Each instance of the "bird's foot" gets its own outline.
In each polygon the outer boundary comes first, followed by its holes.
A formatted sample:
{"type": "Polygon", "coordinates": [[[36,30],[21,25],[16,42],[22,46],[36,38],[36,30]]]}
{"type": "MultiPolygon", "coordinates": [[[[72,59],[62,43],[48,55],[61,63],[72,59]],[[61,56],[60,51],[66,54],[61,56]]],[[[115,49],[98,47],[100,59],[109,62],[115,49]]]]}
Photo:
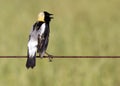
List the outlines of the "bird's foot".
{"type": "Polygon", "coordinates": [[[54,55],[49,54],[46,52],[44,52],[48,55],[49,61],[50,62],[52,62],[53,56],[54,55]]]}

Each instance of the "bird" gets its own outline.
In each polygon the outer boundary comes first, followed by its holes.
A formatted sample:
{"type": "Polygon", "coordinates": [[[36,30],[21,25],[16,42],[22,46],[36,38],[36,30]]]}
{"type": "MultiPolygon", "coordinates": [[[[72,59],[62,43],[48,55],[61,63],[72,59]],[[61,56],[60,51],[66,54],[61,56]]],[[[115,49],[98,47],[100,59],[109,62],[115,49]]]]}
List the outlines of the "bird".
{"type": "Polygon", "coordinates": [[[53,16],[51,15],[54,15],[46,11],[42,11],[44,12],[40,12],[38,15],[38,18],[36,22],[34,23],[31,31],[29,35],[29,38],[27,48],[27,55],[26,68],[34,68],[36,65],[36,53],[38,53],[41,58],[46,54],[47,55],[48,55],[50,62],[53,57],[51,56],[53,55],[51,55],[46,52],[48,45],[49,40],[50,26],[50,22],[52,18],[53,20],[53,16]]]}

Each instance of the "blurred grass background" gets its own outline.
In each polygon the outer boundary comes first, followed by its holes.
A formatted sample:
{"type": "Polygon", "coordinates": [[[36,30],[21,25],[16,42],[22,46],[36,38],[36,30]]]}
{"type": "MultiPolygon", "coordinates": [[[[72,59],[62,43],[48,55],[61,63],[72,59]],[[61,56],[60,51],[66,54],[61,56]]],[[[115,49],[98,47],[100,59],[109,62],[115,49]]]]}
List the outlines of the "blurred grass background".
{"type": "MultiPolygon", "coordinates": [[[[51,23],[51,29],[50,40],[48,48],[48,52],[54,55],[99,55],[120,55],[120,1],[118,0],[59,0],[61,1],[53,0],[30,0],[32,1],[24,0],[1,0],[0,3],[0,55],[26,55],[28,35],[33,24],[36,21],[38,13],[45,10],[54,14],[54,19],[51,23]]],[[[32,70],[27,70],[25,67],[26,59],[19,59],[0,59],[0,86],[120,86],[120,59],[54,59],[52,63],[48,62],[48,59],[37,59],[37,66],[32,70]]]]}

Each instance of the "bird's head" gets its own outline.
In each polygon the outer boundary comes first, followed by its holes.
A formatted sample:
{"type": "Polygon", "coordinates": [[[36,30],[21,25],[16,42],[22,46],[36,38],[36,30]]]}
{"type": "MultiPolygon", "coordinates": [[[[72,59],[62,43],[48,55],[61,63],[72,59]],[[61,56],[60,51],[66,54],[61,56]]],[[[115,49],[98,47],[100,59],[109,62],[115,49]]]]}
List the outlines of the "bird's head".
{"type": "Polygon", "coordinates": [[[51,19],[53,19],[52,15],[54,15],[49,13],[46,11],[42,11],[44,12],[40,12],[38,16],[38,21],[46,22],[50,22],[51,19]]]}

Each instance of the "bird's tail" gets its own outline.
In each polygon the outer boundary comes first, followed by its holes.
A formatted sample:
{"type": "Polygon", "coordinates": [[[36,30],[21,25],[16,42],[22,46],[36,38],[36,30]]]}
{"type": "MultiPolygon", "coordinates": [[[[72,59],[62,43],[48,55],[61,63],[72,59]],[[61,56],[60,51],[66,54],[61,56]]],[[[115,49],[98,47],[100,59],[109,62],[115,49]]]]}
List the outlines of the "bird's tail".
{"type": "Polygon", "coordinates": [[[30,58],[29,56],[27,59],[26,66],[29,70],[29,68],[34,68],[36,64],[36,55],[33,56],[35,57],[30,58]]]}

